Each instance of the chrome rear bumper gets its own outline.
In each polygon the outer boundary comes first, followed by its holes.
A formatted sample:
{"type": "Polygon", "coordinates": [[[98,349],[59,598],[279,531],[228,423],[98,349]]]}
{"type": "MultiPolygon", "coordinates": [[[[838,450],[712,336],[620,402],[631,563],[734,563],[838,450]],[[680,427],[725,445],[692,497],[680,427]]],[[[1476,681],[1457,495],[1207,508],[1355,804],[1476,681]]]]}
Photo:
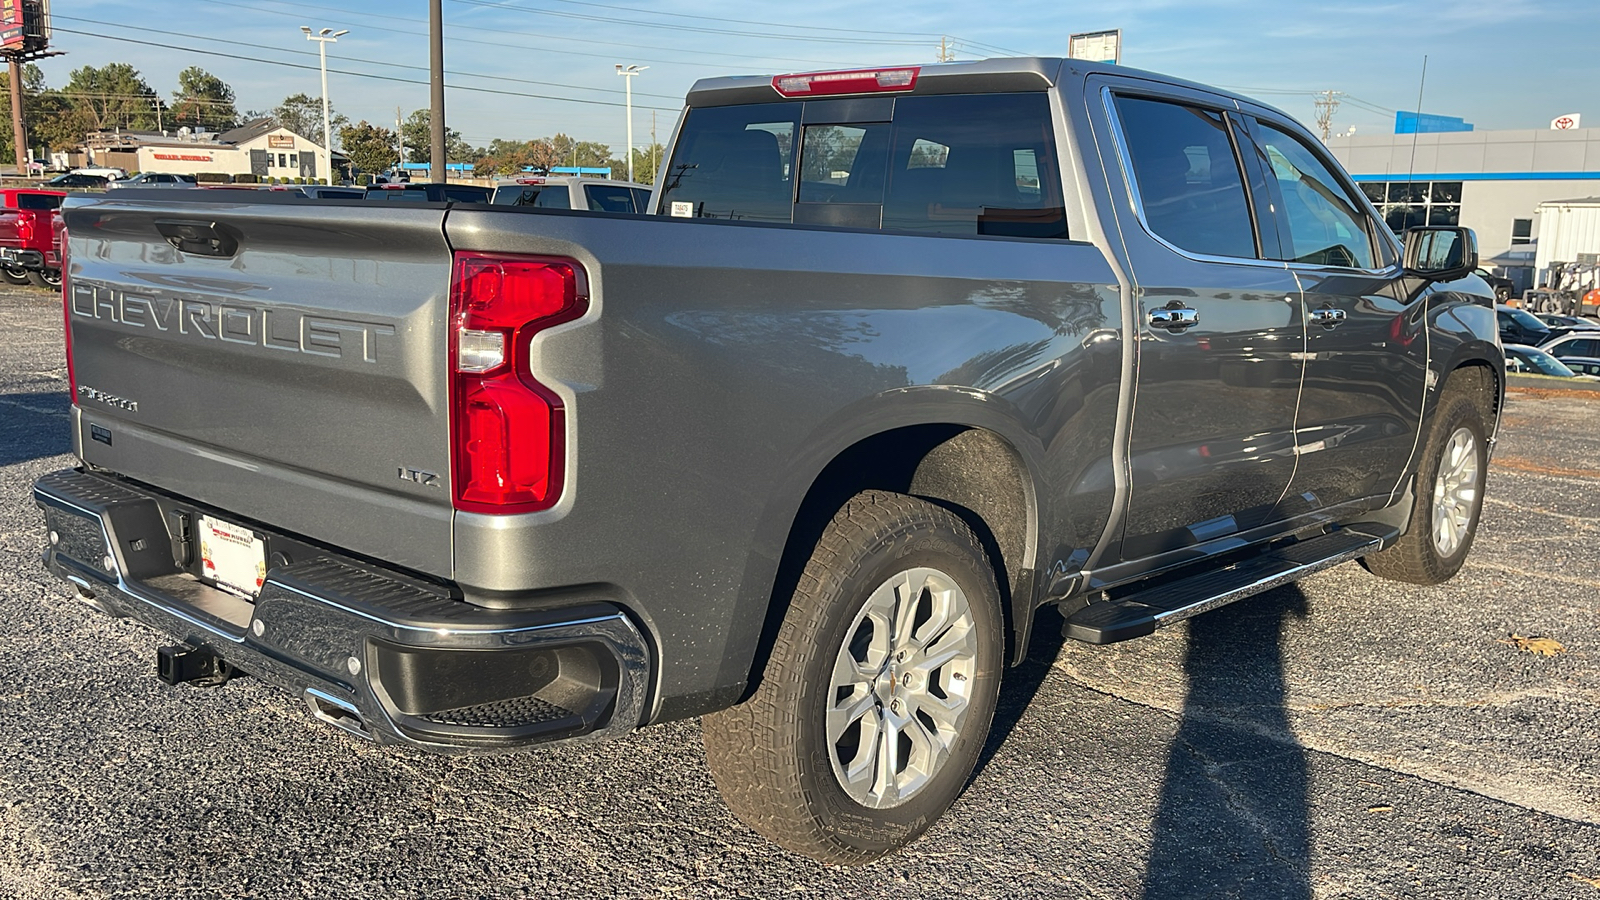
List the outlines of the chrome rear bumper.
{"type": "Polygon", "coordinates": [[[304,698],[315,718],[379,743],[402,743],[441,752],[490,752],[568,738],[616,736],[633,730],[642,721],[651,657],[641,632],[617,606],[577,593],[555,608],[527,611],[490,610],[454,599],[447,587],[322,551],[275,561],[255,602],[207,584],[183,565],[189,548],[182,515],[214,512],[110,477],[71,470],[46,475],[35,484],[34,495],[50,532],[43,560],[50,571],[74,585],[82,599],[108,614],[130,617],[304,698]]]}

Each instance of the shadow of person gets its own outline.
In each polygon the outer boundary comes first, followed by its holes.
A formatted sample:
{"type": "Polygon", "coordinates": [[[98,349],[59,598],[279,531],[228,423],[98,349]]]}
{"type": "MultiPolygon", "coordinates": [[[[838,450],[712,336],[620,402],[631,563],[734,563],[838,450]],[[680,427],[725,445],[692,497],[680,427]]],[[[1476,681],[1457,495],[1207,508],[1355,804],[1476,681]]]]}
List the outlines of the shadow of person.
{"type": "Polygon", "coordinates": [[[1291,585],[1190,620],[1185,665],[1188,691],[1178,731],[1170,749],[1143,890],[1145,900],[1167,900],[1216,897],[1269,898],[1310,898],[1307,759],[1289,727],[1280,640],[1287,617],[1304,617],[1307,603],[1303,592],[1291,585]]]}

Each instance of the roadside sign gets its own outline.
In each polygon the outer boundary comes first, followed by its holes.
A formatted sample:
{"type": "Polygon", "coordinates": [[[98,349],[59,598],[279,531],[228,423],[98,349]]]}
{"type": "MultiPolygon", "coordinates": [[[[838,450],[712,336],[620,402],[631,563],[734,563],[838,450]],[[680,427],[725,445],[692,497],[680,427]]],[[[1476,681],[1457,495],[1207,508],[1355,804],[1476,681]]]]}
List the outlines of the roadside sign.
{"type": "Polygon", "coordinates": [[[1112,64],[1120,64],[1121,32],[1120,28],[1102,31],[1072,34],[1069,39],[1069,58],[1112,64]]]}
{"type": "Polygon", "coordinates": [[[1579,128],[1581,117],[1579,113],[1573,113],[1559,116],[1552,120],[1550,126],[1552,130],[1569,130],[1579,128]]]}

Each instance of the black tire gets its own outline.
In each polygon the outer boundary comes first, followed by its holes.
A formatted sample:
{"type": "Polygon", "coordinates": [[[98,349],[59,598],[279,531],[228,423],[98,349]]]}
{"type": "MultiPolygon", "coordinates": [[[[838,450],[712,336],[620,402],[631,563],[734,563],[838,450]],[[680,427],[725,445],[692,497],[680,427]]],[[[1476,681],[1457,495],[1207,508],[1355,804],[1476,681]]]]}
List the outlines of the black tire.
{"type": "Polygon", "coordinates": [[[26,285],[32,283],[28,277],[28,271],[20,268],[6,267],[0,267],[0,277],[7,283],[15,285],[26,285]]]}
{"type": "Polygon", "coordinates": [[[1511,292],[1510,288],[1504,286],[1500,286],[1495,289],[1496,302],[1504,303],[1510,298],[1511,292]]]}
{"type": "Polygon", "coordinates": [[[1459,571],[1469,552],[1481,517],[1482,503],[1488,467],[1486,429],[1479,406],[1466,393],[1450,390],[1449,383],[1433,416],[1415,486],[1410,526],[1406,534],[1389,548],[1364,558],[1361,563],[1372,573],[1389,580],[1422,585],[1435,585],[1450,579],[1459,571]],[[1435,518],[1440,470],[1455,435],[1462,430],[1471,435],[1473,461],[1476,466],[1474,497],[1468,502],[1464,533],[1457,539],[1459,543],[1447,552],[1441,549],[1435,518]]]}
{"type": "MultiPolygon", "coordinates": [[[[710,769],[726,802],[744,823],[785,848],[829,864],[863,864],[915,840],[950,807],[964,789],[987,738],[998,696],[1003,650],[1003,622],[994,570],[977,537],[957,515],[925,501],[899,494],[871,491],[856,495],[834,516],[815,548],[797,585],[757,691],[744,703],[701,719],[710,769]],[[852,658],[878,627],[865,617],[869,603],[881,603],[882,587],[901,574],[934,570],[965,594],[972,623],[960,627],[974,648],[965,673],[936,669],[929,688],[903,691],[908,704],[940,680],[967,688],[965,714],[946,749],[948,753],[905,798],[883,808],[856,800],[837,776],[838,748],[851,742],[828,739],[828,707],[848,702],[833,684],[848,641],[852,658]]],[[[859,715],[854,762],[884,745],[865,736],[870,725],[877,734],[886,714],[878,687],[870,687],[855,700],[869,707],[859,715]]],[[[917,607],[910,634],[923,633],[930,649],[958,631],[922,615],[932,601],[924,586],[915,589],[917,607]]],[[[907,717],[904,735],[916,727],[925,742],[930,729],[911,721],[928,715],[895,699],[888,702],[907,717]]],[[[902,675],[892,651],[872,685],[899,685],[902,675]]],[[[896,758],[911,759],[908,737],[895,738],[896,758]]]]}
{"type": "Polygon", "coordinates": [[[29,270],[26,274],[26,280],[34,286],[50,290],[60,290],[61,284],[61,275],[59,270],[40,271],[36,270],[29,270]]]}

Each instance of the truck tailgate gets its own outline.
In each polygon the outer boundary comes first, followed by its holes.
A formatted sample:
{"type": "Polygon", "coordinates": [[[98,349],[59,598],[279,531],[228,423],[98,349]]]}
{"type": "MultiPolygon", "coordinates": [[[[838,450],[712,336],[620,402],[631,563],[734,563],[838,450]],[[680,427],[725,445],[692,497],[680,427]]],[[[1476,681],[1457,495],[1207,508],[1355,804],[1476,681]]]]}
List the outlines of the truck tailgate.
{"type": "Polygon", "coordinates": [[[451,574],[446,328],[451,254],[443,235],[443,207],[175,200],[120,198],[71,201],[64,214],[71,248],[66,303],[76,397],[75,444],[85,461],[267,525],[440,576],[451,574]]]}

